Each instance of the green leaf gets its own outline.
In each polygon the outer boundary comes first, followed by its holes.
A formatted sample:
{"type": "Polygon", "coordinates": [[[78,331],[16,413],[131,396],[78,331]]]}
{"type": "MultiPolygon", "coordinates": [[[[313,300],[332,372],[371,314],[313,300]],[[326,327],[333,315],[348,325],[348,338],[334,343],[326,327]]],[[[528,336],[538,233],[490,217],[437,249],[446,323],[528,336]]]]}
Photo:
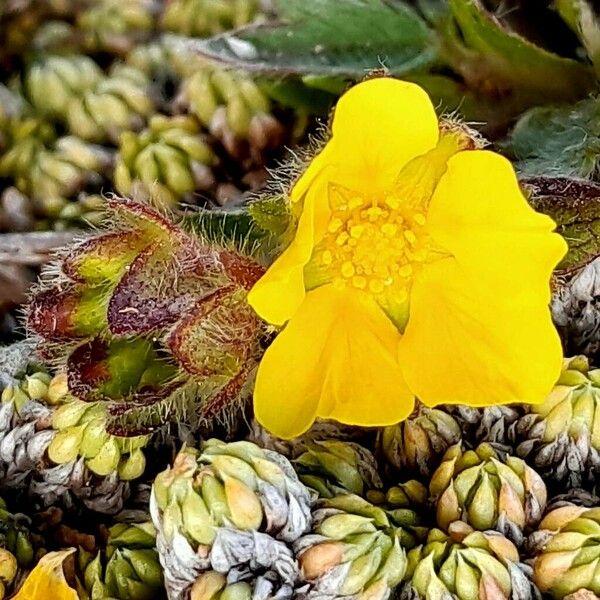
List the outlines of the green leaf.
{"type": "Polygon", "coordinates": [[[559,271],[576,269],[585,265],[600,254],[600,185],[588,181],[564,177],[542,177],[521,178],[521,183],[530,196],[529,201],[535,209],[552,217],[557,224],[557,232],[563,236],[569,245],[569,251],[558,267],[559,271]]]}
{"type": "Polygon", "coordinates": [[[214,59],[249,69],[281,74],[305,74],[361,78],[370,70],[385,66],[393,75],[402,75],[426,68],[435,61],[437,53],[436,37],[415,10],[399,0],[279,0],[278,5],[282,20],[278,22],[251,26],[204,40],[194,41],[194,48],[199,52],[214,59]]]}
{"type": "Polygon", "coordinates": [[[263,230],[279,236],[283,236],[290,226],[291,215],[287,205],[281,197],[265,197],[248,204],[248,211],[257,226],[263,230]]]}
{"type": "Polygon", "coordinates": [[[600,77],[600,21],[597,14],[596,15],[591,3],[586,0],[556,0],[555,5],[556,9],[564,20],[577,35],[581,42],[594,66],[597,76],[600,77]]]}
{"type": "MultiPolygon", "coordinates": [[[[226,247],[232,246],[244,252],[249,253],[255,258],[269,262],[274,259],[281,245],[281,240],[279,235],[258,223],[250,212],[247,204],[243,206],[230,209],[202,209],[186,214],[181,223],[185,230],[191,231],[205,239],[226,247]]],[[[272,226],[278,216],[272,213],[271,218],[272,226]]],[[[261,203],[266,201],[261,199],[261,203]]]]}
{"type": "Polygon", "coordinates": [[[482,91],[494,97],[501,103],[508,102],[516,108],[559,101],[579,99],[594,87],[593,73],[589,67],[572,59],[559,56],[532,43],[511,30],[501,21],[485,9],[480,0],[450,0],[450,7],[455,21],[447,20],[445,30],[445,51],[443,55],[450,65],[463,77],[469,88],[482,91]]]}
{"type": "Polygon", "coordinates": [[[329,92],[309,86],[303,79],[296,76],[288,76],[284,77],[260,79],[258,83],[261,89],[272,99],[283,105],[308,114],[325,116],[333,105],[337,96],[329,92]]]}
{"type": "Polygon", "coordinates": [[[540,107],[532,109],[523,115],[514,128],[504,148],[516,162],[516,168],[523,177],[546,175],[597,179],[599,175],[600,153],[600,100],[593,98],[571,105],[552,107],[540,107]]]}
{"type": "Polygon", "coordinates": [[[229,209],[209,209],[199,208],[185,215],[181,224],[184,229],[191,230],[208,240],[221,244],[232,243],[237,246],[241,244],[262,238],[265,234],[254,222],[246,207],[238,207],[229,209]]]}

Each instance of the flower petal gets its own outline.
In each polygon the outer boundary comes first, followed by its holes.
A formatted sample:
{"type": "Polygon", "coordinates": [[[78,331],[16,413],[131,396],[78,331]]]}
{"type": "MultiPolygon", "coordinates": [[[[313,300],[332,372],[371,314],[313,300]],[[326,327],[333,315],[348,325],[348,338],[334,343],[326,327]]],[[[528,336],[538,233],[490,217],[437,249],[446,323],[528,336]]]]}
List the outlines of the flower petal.
{"type": "Polygon", "coordinates": [[[413,285],[410,318],[400,345],[399,358],[405,379],[416,396],[429,406],[447,403],[480,406],[517,402],[536,403],[543,401],[558,378],[562,362],[562,352],[559,337],[551,321],[549,310],[544,304],[520,303],[518,295],[512,296],[513,288],[482,293],[477,281],[466,275],[454,259],[446,259],[433,264],[422,272],[413,285]]]}
{"type": "Polygon", "coordinates": [[[330,142],[312,162],[308,169],[298,181],[292,191],[291,196],[292,201],[299,202],[303,199],[304,203],[298,222],[295,237],[286,250],[276,259],[263,276],[253,287],[248,294],[248,301],[260,317],[266,321],[275,325],[283,325],[298,309],[305,296],[303,269],[310,259],[314,246],[317,242],[316,233],[320,236],[326,227],[329,214],[327,199],[327,178],[325,177],[333,147],[330,142]]]}
{"type": "Polygon", "coordinates": [[[294,240],[272,265],[251,291],[248,298],[251,305],[264,320],[276,325],[283,325],[298,309],[305,295],[303,271],[311,256],[314,247],[324,234],[330,213],[328,196],[329,184],[336,183],[359,192],[371,194],[390,187],[404,165],[414,158],[435,147],[439,135],[437,118],[431,101],[423,89],[414,84],[389,78],[379,78],[366,81],[351,88],[338,102],[333,119],[331,139],[296,183],[291,193],[291,202],[304,202],[294,240]]]}
{"type": "Polygon", "coordinates": [[[427,228],[436,243],[453,255],[464,271],[477,280],[482,288],[497,290],[498,294],[506,296],[509,289],[513,300],[522,303],[548,303],[550,299],[549,281],[552,272],[568,248],[562,237],[553,233],[556,224],[548,216],[538,213],[529,205],[520,189],[513,167],[507,159],[490,151],[465,151],[457,154],[448,160],[448,167],[434,193],[427,217],[427,228]]]}
{"type": "Polygon", "coordinates": [[[277,436],[285,438],[295,437],[308,429],[316,417],[333,418],[345,423],[369,426],[394,424],[409,415],[413,407],[413,397],[404,383],[396,357],[399,335],[391,323],[370,297],[360,292],[339,290],[327,285],[308,293],[297,313],[267,350],[259,367],[254,395],[255,414],[260,423],[277,436]]]}
{"type": "Polygon", "coordinates": [[[391,187],[403,166],[414,158],[435,147],[439,136],[438,120],[430,98],[422,88],[415,84],[391,78],[375,78],[363,82],[353,87],[340,98],[335,109],[332,128],[335,151],[331,161],[340,166],[340,183],[359,192],[371,193],[391,187]]]}
{"type": "Polygon", "coordinates": [[[406,380],[413,391],[425,404],[462,403],[476,406],[516,402],[538,403],[543,400],[559,376],[562,359],[560,341],[551,320],[549,308],[551,272],[566,250],[564,240],[552,232],[555,224],[548,218],[535,212],[524,199],[510,163],[494,153],[483,151],[457,153],[448,163],[448,170],[437,187],[430,205],[427,226],[435,242],[452,255],[427,265],[413,282],[409,322],[400,345],[400,360],[406,380]]]}

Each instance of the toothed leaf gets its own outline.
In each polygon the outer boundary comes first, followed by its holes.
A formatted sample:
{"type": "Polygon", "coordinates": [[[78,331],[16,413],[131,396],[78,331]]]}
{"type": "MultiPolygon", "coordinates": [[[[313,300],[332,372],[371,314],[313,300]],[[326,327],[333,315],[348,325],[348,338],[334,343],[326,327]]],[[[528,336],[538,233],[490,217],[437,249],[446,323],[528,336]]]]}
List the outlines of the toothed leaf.
{"type": "Polygon", "coordinates": [[[195,40],[190,46],[203,54],[229,64],[270,73],[350,76],[361,79],[367,71],[378,68],[383,64],[394,74],[401,75],[425,68],[434,62],[436,55],[435,37],[413,8],[401,1],[367,0],[279,0],[278,7],[283,20],[278,22],[251,26],[204,40],[195,40]]]}

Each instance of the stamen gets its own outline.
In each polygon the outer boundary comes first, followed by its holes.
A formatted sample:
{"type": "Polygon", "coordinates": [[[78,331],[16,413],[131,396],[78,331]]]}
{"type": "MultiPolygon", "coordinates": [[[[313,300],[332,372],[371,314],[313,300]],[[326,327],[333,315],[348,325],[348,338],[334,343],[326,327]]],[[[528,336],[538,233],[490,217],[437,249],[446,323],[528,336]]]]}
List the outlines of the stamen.
{"type": "Polygon", "coordinates": [[[326,268],[336,289],[343,289],[348,286],[370,293],[386,305],[406,302],[412,280],[416,272],[435,252],[425,229],[427,219],[422,206],[404,193],[400,195],[397,189],[391,194],[378,198],[370,198],[338,186],[330,189],[329,205],[332,213],[325,236],[319,246],[320,250],[315,256],[321,269],[326,268]]]}

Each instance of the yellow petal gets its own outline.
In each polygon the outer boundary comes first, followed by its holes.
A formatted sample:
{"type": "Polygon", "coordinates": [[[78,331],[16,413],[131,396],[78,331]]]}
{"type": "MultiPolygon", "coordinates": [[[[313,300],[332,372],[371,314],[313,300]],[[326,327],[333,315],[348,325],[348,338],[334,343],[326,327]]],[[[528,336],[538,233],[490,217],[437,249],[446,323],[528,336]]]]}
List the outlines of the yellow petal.
{"type": "Polygon", "coordinates": [[[333,120],[331,139],[296,183],[291,193],[291,202],[303,204],[294,240],[250,292],[248,302],[262,318],[275,325],[283,325],[298,309],[305,295],[303,271],[311,256],[313,249],[325,232],[330,214],[328,192],[330,184],[338,184],[355,191],[372,194],[390,187],[404,165],[414,158],[435,147],[438,139],[438,123],[432,103],[423,89],[414,84],[389,78],[378,78],[361,83],[350,89],[338,102],[333,120]]]}
{"type": "Polygon", "coordinates": [[[307,294],[297,313],[267,350],[259,367],[254,394],[255,414],[260,423],[276,435],[283,438],[295,437],[308,429],[316,417],[333,418],[345,423],[368,426],[393,424],[405,418],[412,411],[413,397],[405,384],[396,358],[399,336],[397,330],[368,295],[355,291],[338,290],[331,286],[323,286],[307,294]]]}
{"type": "Polygon", "coordinates": [[[533,211],[527,204],[520,191],[511,165],[503,158],[490,152],[474,151],[459,154],[450,159],[447,172],[442,178],[431,201],[427,226],[436,243],[447,250],[452,256],[427,265],[419,274],[413,283],[409,321],[402,340],[399,354],[406,381],[418,397],[427,404],[462,403],[476,406],[514,402],[540,403],[550,391],[560,372],[562,359],[560,341],[551,320],[549,308],[551,271],[565,252],[565,244],[559,236],[551,232],[554,225],[550,219],[533,211]]]}
{"type": "Polygon", "coordinates": [[[567,246],[562,237],[554,233],[555,223],[547,216],[536,212],[527,202],[520,189],[511,163],[503,157],[490,151],[467,151],[458,153],[448,161],[448,167],[433,195],[427,217],[427,228],[437,244],[451,253],[467,275],[479,281],[481,287],[504,296],[510,296],[514,302],[524,304],[550,303],[550,278],[552,271],[566,252],[567,246]]]}
{"type": "Polygon", "coordinates": [[[497,290],[483,293],[478,282],[465,274],[455,260],[447,259],[433,264],[422,272],[413,285],[409,321],[400,344],[399,356],[406,382],[418,398],[430,406],[446,403],[457,403],[479,406],[517,402],[532,403],[542,402],[560,374],[562,359],[561,345],[546,305],[522,304],[511,297],[511,289],[497,290]]]}
{"type": "Polygon", "coordinates": [[[291,197],[299,200],[304,195],[304,205],[298,221],[295,237],[286,250],[277,258],[264,275],[248,293],[248,302],[262,319],[275,325],[282,325],[296,312],[304,298],[305,294],[303,271],[311,256],[314,247],[326,228],[329,215],[327,200],[327,169],[326,160],[332,146],[328,146],[317,157],[296,185],[291,197]],[[301,188],[302,192],[296,192],[296,188],[301,188]]]}
{"type": "Polygon", "coordinates": [[[431,100],[423,89],[415,84],[391,78],[375,78],[361,83],[353,87],[341,97],[335,109],[332,130],[335,146],[332,161],[339,166],[340,183],[359,192],[371,193],[391,187],[403,166],[414,158],[435,147],[439,136],[438,121],[431,100]]]}
{"type": "Polygon", "coordinates": [[[63,570],[63,563],[68,556],[75,552],[74,548],[57,552],[52,552],[43,556],[35,567],[28,576],[18,593],[13,598],[13,600],[78,600],[78,595],[74,589],[69,586],[65,578],[63,570]]]}
{"type": "Polygon", "coordinates": [[[510,162],[491,152],[473,151],[460,153],[448,160],[448,169],[436,188],[427,217],[427,227],[435,242],[449,252],[451,256],[428,265],[419,273],[413,284],[409,320],[401,343],[399,356],[407,383],[425,404],[460,403],[476,406],[514,402],[540,403],[551,389],[560,372],[562,357],[560,342],[551,320],[549,308],[551,271],[565,252],[565,242],[552,232],[553,220],[532,211],[520,191],[510,162]]]}

